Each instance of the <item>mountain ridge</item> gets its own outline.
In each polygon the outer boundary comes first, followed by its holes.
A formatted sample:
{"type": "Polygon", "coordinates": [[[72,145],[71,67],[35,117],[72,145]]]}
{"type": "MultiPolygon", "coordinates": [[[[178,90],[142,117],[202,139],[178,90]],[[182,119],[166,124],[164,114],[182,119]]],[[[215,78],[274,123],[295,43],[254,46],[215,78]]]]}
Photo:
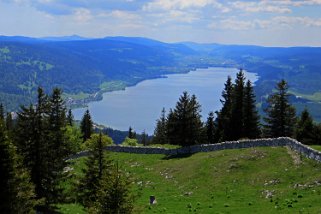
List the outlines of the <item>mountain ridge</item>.
{"type": "MultiPolygon", "coordinates": [[[[0,36],[0,74],[2,78],[0,82],[0,97],[9,110],[16,110],[20,104],[26,104],[33,102],[38,85],[44,87],[46,91],[50,91],[54,86],[62,88],[67,98],[86,102],[92,100],[92,95],[123,88],[127,86],[134,85],[143,80],[157,78],[165,74],[178,73],[184,73],[197,68],[216,67],[232,67],[241,68],[258,74],[260,78],[256,83],[256,93],[259,101],[273,90],[275,83],[283,77],[290,83],[292,93],[301,97],[305,102],[294,100],[298,107],[302,108],[306,105],[312,108],[312,112],[317,119],[321,119],[321,114],[316,109],[320,104],[321,98],[318,94],[321,89],[321,64],[319,60],[321,56],[321,47],[268,47],[244,45],[201,44],[193,42],[167,43],[143,37],[125,37],[121,36],[98,38],[86,38],[73,35],[64,37],[51,37],[52,40],[19,36],[10,37],[6,36],[0,36]]],[[[94,99],[102,98],[99,96],[94,99]]]]}

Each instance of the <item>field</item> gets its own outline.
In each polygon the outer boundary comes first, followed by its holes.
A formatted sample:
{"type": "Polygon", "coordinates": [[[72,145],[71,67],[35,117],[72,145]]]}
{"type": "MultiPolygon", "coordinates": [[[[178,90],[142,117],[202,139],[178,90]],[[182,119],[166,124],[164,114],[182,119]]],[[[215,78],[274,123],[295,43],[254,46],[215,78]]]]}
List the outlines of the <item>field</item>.
{"type": "MultiPolygon", "coordinates": [[[[109,153],[112,159],[117,160],[124,170],[133,176],[137,198],[135,205],[135,213],[321,213],[321,164],[305,158],[286,148],[250,148],[252,149],[229,150],[206,153],[200,153],[185,157],[167,157],[163,155],[148,155],[117,153],[109,153]],[[149,195],[154,195],[157,201],[156,205],[149,205],[149,195]]],[[[65,204],[60,206],[63,213],[85,213],[81,206],[76,204],[65,204]]],[[[75,174],[80,175],[81,169],[84,165],[84,158],[70,162],[75,174]]],[[[66,183],[66,192],[70,188],[69,179],[66,183]]]]}

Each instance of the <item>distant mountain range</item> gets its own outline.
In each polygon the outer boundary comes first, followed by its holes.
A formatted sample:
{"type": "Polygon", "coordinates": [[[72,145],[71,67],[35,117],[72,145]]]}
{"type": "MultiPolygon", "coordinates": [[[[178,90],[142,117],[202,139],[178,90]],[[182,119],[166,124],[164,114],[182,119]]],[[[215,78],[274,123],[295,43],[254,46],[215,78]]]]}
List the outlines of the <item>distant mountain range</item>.
{"type": "Polygon", "coordinates": [[[102,92],[123,88],[129,85],[133,85],[145,79],[157,78],[165,74],[187,72],[193,69],[213,66],[234,67],[241,68],[258,74],[260,78],[256,83],[256,91],[258,100],[262,104],[267,94],[271,93],[277,81],[284,78],[290,83],[292,95],[291,99],[299,110],[306,106],[311,110],[316,119],[321,120],[320,104],[321,98],[321,48],[303,47],[284,48],[237,45],[203,44],[189,42],[177,43],[166,43],[150,39],[137,37],[109,37],[97,39],[74,36],[36,38],[22,37],[18,36],[14,37],[0,36],[0,102],[3,102],[8,110],[17,110],[20,104],[27,104],[34,101],[37,87],[42,86],[48,92],[54,87],[62,88],[68,101],[72,104],[77,104],[94,99],[99,99],[102,92]]]}

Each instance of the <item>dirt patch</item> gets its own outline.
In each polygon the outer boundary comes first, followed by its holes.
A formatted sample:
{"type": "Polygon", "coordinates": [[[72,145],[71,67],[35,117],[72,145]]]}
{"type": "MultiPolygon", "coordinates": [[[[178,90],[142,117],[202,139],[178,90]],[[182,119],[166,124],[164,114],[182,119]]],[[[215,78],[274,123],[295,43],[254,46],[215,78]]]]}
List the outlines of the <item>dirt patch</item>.
{"type": "Polygon", "coordinates": [[[291,157],[295,166],[297,166],[301,164],[302,162],[300,154],[299,154],[291,149],[292,148],[286,147],[287,148],[287,152],[291,157]]]}

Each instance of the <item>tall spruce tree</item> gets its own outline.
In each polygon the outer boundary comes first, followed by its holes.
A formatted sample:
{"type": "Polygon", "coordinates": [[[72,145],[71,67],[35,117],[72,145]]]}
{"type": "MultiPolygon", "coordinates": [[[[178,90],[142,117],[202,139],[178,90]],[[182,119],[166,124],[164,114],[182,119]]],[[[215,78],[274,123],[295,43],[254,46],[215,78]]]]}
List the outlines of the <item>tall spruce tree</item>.
{"type": "Polygon", "coordinates": [[[317,139],[315,135],[316,130],[317,128],[313,121],[312,117],[311,117],[309,112],[307,109],[303,109],[305,110],[301,113],[300,119],[298,121],[297,126],[295,132],[295,136],[297,140],[304,144],[310,145],[315,144],[317,144],[317,139]]]}
{"type": "Polygon", "coordinates": [[[215,138],[215,128],[214,117],[214,113],[212,112],[210,112],[207,119],[206,125],[207,141],[210,144],[218,143],[217,142],[215,138]]]}
{"type": "Polygon", "coordinates": [[[4,121],[5,111],[4,113],[4,108],[2,103],[0,103],[0,118],[3,122],[4,121]]]}
{"type": "Polygon", "coordinates": [[[45,185],[46,189],[46,197],[48,205],[53,204],[58,202],[62,194],[62,190],[59,185],[62,178],[63,169],[66,165],[65,159],[70,153],[68,145],[66,143],[66,111],[63,99],[62,98],[62,93],[60,89],[55,88],[52,93],[50,97],[49,103],[48,122],[48,133],[49,139],[47,139],[48,144],[46,157],[47,155],[48,167],[51,170],[48,170],[47,178],[48,184],[45,185]]]}
{"type": "Polygon", "coordinates": [[[176,133],[176,129],[177,123],[176,117],[174,112],[171,108],[167,116],[166,131],[166,138],[168,143],[171,144],[176,144],[177,140],[176,138],[178,137],[176,133]]]}
{"type": "Polygon", "coordinates": [[[231,120],[232,99],[232,95],[233,87],[232,80],[230,76],[228,76],[227,80],[224,86],[224,88],[222,94],[222,99],[219,101],[222,103],[222,107],[220,111],[216,112],[217,116],[216,120],[217,128],[215,131],[215,141],[221,142],[227,140],[229,140],[231,135],[231,124],[230,126],[231,120]]]}
{"type": "Polygon", "coordinates": [[[0,116],[0,202],[1,200],[0,207],[0,213],[7,213],[9,214],[14,213],[13,210],[13,202],[15,198],[14,184],[14,161],[12,147],[11,149],[6,135],[5,133],[5,129],[3,120],[0,116]]]}
{"type": "Polygon", "coordinates": [[[268,106],[265,110],[266,114],[266,117],[264,117],[265,124],[264,125],[264,132],[265,136],[270,137],[292,137],[294,134],[294,130],[296,122],[296,115],[294,107],[289,103],[288,96],[289,98],[288,89],[288,85],[285,80],[281,80],[276,87],[276,92],[269,96],[268,101],[268,106]]]}
{"type": "Polygon", "coordinates": [[[132,213],[133,209],[133,203],[134,199],[131,190],[132,182],[130,178],[123,172],[119,168],[117,163],[111,166],[111,172],[104,176],[105,179],[100,179],[100,186],[101,188],[99,192],[98,203],[98,214],[128,214],[132,213]]]}
{"type": "Polygon", "coordinates": [[[169,143],[184,146],[189,146],[201,143],[203,130],[203,125],[201,121],[201,117],[200,112],[201,111],[200,106],[196,99],[196,95],[189,96],[187,92],[183,92],[183,95],[179,99],[173,112],[170,112],[168,119],[169,129],[168,133],[168,137],[169,143]]]}
{"type": "Polygon", "coordinates": [[[35,107],[31,105],[29,108],[22,107],[21,112],[18,113],[17,129],[15,135],[16,139],[15,141],[20,155],[22,155],[25,165],[31,173],[31,179],[35,186],[35,190],[37,199],[42,199],[43,203],[37,206],[37,211],[45,213],[55,212],[55,204],[59,198],[60,194],[58,186],[60,180],[59,176],[62,172],[66,155],[64,144],[65,113],[60,90],[54,90],[50,100],[41,88],[39,88],[37,106],[35,107]]]}
{"type": "Polygon", "coordinates": [[[6,134],[4,125],[4,121],[0,120],[0,185],[0,213],[12,214],[21,213],[33,213],[36,211],[34,209],[37,202],[35,199],[34,187],[30,180],[30,176],[27,170],[23,167],[21,159],[16,153],[16,149],[15,148],[6,134]]]}
{"type": "Polygon", "coordinates": [[[164,109],[163,107],[160,118],[157,120],[156,125],[154,132],[153,143],[156,144],[166,144],[167,142],[167,127],[166,129],[167,123],[165,107],[164,109]]]}
{"type": "Polygon", "coordinates": [[[10,132],[12,132],[14,128],[14,124],[13,120],[12,115],[9,111],[6,115],[5,124],[6,122],[6,129],[10,132]]]}
{"type": "Polygon", "coordinates": [[[147,146],[148,142],[147,135],[145,131],[146,130],[144,130],[141,135],[141,143],[143,146],[147,146]]]}
{"type": "Polygon", "coordinates": [[[256,107],[256,102],[252,84],[250,80],[248,80],[245,87],[244,91],[243,112],[243,132],[242,136],[246,138],[254,139],[259,137],[261,132],[260,129],[260,121],[258,113],[256,107]]]}
{"type": "Polygon", "coordinates": [[[133,130],[131,126],[130,125],[128,132],[128,138],[132,139],[133,137],[133,130]]]}
{"type": "Polygon", "coordinates": [[[44,138],[44,134],[45,130],[42,125],[43,122],[40,120],[34,106],[30,105],[29,108],[22,107],[20,112],[18,112],[17,127],[15,133],[15,142],[18,148],[18,152],[23,158],[24,164],[31,173],[31,179],[35,186],[35,191],[38,199],[45,197],[44,182],[47,172],[47,168],[46,164],[47,162],[45,152],[47,147],[47,142],[42,141],[44,138]],[[41,124],[42,129],[38,129],[41,124]]]}
{"type": "Polygon", "coordinates": [[[244,129],[243,122],[244,117],[243,114],[243,107],[244,97],[245,79],[244,74],[242,70],[241,70],[237,73],[236,77],[232,92],[232,98],[231,115],[230,128],[230,132],[228,136],[229,140],[237,140],[243,137],[243,127],[244,129]]]}
{"type": "Polygon", "coordinates": [[[66,120],[67,120],[67,125],[72,126],[73,126],[74,118],[72,112],[71,108],[70,110],[69,108],[68,112],[66,120]]]}
{"type": "Polygon", "coordinates": [[[80,191],[79,197],[80,201],[84,206],[88,208],[93,207],[98,200],[99,190],[101,188],[100,184],[102,177],[104,173],[109,173],[109,169],[111,164],[111,162],[106,156],[104,152],[104,148],[107,144],[102,139],[102,133],[100,133],[97,139],[94,135],[94,137],[89,148],[89,156],[86,161],[85,165],[86,165],[85,169],[83,170],[84,176],[80,181],[79,187],[79,193],[80,191]]]}
{"type": "Polygon", "coordinates": [[[88,139],[89,139],[91,135],[93,132],[93,122],[91,118],[91,116],[88,109],[85,112],[85,113],[81,121],[81,122],[80,126],[83,137],[83,142],[84,142],[88,139]]]}

